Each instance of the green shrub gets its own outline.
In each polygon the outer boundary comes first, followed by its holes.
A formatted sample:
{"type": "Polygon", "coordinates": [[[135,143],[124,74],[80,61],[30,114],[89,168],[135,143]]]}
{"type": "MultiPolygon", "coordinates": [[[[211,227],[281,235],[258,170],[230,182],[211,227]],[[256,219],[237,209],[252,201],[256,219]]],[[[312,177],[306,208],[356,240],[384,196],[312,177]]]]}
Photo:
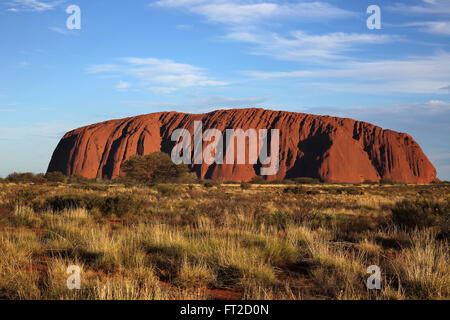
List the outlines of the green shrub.
{"type": "Polygon", "coordinates": [[[203,186],[206,188],[211,188],[217,186],[221,185],[220,184],[219,182],[212,180],[206,180],[203,182],[203,186]]]}
{"type": "Polygon", "coordinates": [[[298,186],[291,186],[293,187],[288,187],[284,188],[283,192],[285,193],[300,194],[306,194],[306,192],[305,188],[298,186]]]}
{"type": "Polygon", "coordinates": [[[88,203],[87,198],[79,195],[59,195],[46,199],[43,209],[47,209],[55,211],[62,211],[66,209],[81,208],[87,208],[89,207],[88,203]]]}
{"type": "Polygon", "coordinates": [[[278,212],[263,215],[266,224],[271,225],[283,230],[286,228],[288,221],[288,217],[286,213],[280,211],[276,211],[278,212]]]}
{"type": "Polygon", "coordinates": [[[381,184],[386,184],[390,185],[397,184],[397,182],[391,179],[387,178],[383,178],[378,182],[381,184]]]}
{"type": "Polygon", "coordinates": [[[276,180],[266,181],[266,183],[276,185],[291,185],[295,183],[291,180],[285,179],[283,180],[276,180]]]}
{"type": "Polygon", "coordinates": [[[364,191],[360,189],[355,187],[356,188],[347,188],[343,191],[349,195],[363,195],[364,193],[364,191]]]}
{"type": "Polygon", "coordinates": [[[49,172],[44,175],[45,179],[49,182],[56,182],[65,183],[67,180],[69,178],[60,172],[49,172]]]}
{"type": "Polygon", "coordinates": [[[173,185],[157,185],[156,188],[159,193],[165,196],[173,196],[178,195],[181,193],[180,189],[173,185]]]}
{"type": "Polygon", "coordinates": [[[117,194],[119,195],[105,197],[105,198],[97,200],[100,205],[99,209],[104,216],[115,215],[119,217],[124,216],[128,214],[139,214],[144,209],[145,205],[145,200],[137,196],[130,194],[117,194]]]}
{"type": "Polygon", "coordinates": [[[77,185],[73,187],[78,188],[84,190],[93,191],[106,192],[109,190],[109,186],[105,185],[91,184],[80,184],[82,185],[77,185]]]}
{"type": "Polygon", "coordinates": [[[162,183],[179,182],[188,175],[188,169],[186,165],[182,164],[178,165],[174,164],[171,158],[168,154],[161,152],[156,152],[143,156],[137,155],[133,156],[121,166],[121,173],[125,174],[127,180],[131,181],[138,184],[148,185],[152,185],[156,183],[162,183]]]}
{"type": "Polygon", "coordinates": [[[75,184],[86,184],[90,182],[91,180],[87,178],[77,174],[78,175],[73,175],[69,177],[68,182],[68,183],[75,184]]]}
{"type": "Polygon", "coordinates": [[[294,183],[299,184],[319,184],[320,182],[320,180],[315,178],[307,177],[299,177],[291,179],[294,183]]]}
{"type": "Polygon", "coordinates": [[[32,206],[34,201],[39,195],[39,193],[35,190],[31,188],[24,188],[22,189],[18,189],[15,194],[15,201],[17,205],[32,206]]]}
{"type": "Polygon", "coordinates": [[[363,195],[364,193],[365,192],[361,189],[356,187],[339,187],[341,188],[325,187],[327,188],[322,188],[322,190],[330,194],[339,194],[358,195],[363,195]]]}
{"type": "Polygon", "coordinates": [[[15,172],[13,173],[8,175],[6,179],[7,182],[16,183],[30,183],[34,182],[36,177],[35,174],[34,174],[30,172],[24,173],[19,173],[15,172]]]}
{"type": "Polygon", "coordinates": [[[414,200],[404,200],[396,203],[392,211],[392,219],[395,224],[399,226],[411,229],[412,228],[418,228],[437,227],[443,234],[448,234],[450,227],[450,199],[445,202],[440,202],[432,200],[420,199],[414,200]]]}
{"type": "Polygon", "coordinates": [[[256,176],[253,178],[252,179],[250,183],[255,184],[263,184],[267,183],[267,182],[263,176],[256,176]]]}
{"type": "Polygon", "coordinates": [[[240,185],[241,189],[243,190],[247,190],[251,188],[251,185],[250,184],[246,182],[242,182],[240,185]]]}
{"type": "Polygon", "coordinates": [[[145,200],[136,195],[128,194],[116,194],[118,195],[102,197],[104,196],[84,195],[70,195],[56,196],[46,199],[42,209],[49,209],[57,212],[68,209],[79,208],[85,208],[90,211],[93,210],[98,210],[102,215],[106,216],[115,215],[121,217],[127,214],[138,214],[145,208],[145,200]]]}

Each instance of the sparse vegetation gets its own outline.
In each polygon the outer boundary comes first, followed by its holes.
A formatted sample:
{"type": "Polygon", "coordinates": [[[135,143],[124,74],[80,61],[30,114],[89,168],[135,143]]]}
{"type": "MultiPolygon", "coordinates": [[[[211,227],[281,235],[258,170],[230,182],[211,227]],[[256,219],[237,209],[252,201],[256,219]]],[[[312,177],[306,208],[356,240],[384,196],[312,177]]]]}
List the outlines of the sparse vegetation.
{"type": "Polygon", "coordinates": [[[125,187],[120,183],[112,184],[103,180],[70,182],[72,178],[64,182],[61,176],[43,177],[48,183],[39,183],[27,180],[29,176],[13,175],[10,180],[0,185],[0,298],[5,299],[311,299],[450,299],[450,281],[448,236],[450,187],[444,183],[431,186],[366,184],[350,185],[305,183],[301,185],[238,183],[220,184],[213,182],[125,187]],[[382,269],[382,290],[366,290],[367,266],[376,264],[382,269]],[[82,270],[82,289],[71,291],[66,288],[67,266],[77,264],[82,270]]]}

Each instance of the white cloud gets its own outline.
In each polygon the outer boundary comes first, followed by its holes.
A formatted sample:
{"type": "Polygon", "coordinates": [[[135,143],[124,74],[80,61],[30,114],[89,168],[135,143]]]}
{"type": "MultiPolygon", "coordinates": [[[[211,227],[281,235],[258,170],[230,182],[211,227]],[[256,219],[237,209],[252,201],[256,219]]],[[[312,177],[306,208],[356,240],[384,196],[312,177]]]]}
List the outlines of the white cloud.
{"type": "Polygon", "coordinates": [[[151,58],[139,58],[132,57],[120,59],[121,64],[106,64],[90,66],[87,71],[93,74],[102,74],[109,73],[124,74],[135,78],[140,81],[140,85],[149,89],[155,92],[166,93],[182,88],[209,86],[220,86],[227,85],[227,82],[215,80],[206,75],[203,69],[193,65],[178,63],[171,60],[151,58]]]}
{"type": "Polygon", "coordinates": [[[121,79],[118,84],[115,86],[116,90],[123,90],[128,89],[131,85],[131,83],[122,81],[121,79]]]}
{"type": "Polygon", "coordinates": [[[425,32],[441,35],[450,35],[450,21],[429,21],[425,22],[419,22],[411,23],[404,26],[420,27],[419,30],[425,32]]]}
{"type": "Polygon", "coordinates": [[[445,52],[441,52],[431,56],[417,57],[411,57],[400,60],[384,60],[364,62],[348,61],[340,63],[334,68],[302,70],[286,72],[246,72],[245,74],[255,79],[266,80],[281,78],[296,78],[300,80],[308,80],[308,86],[317,87],[324,89],[335,91],[376,93],[394,92],[413,93],[432,93],[443,94],[450,81],[450,53],[445,52]],[[335,80],[348,80],[345,82],[339,82],[335,80]]]}
{"type": "Polygon", "coordinates": [[[153,3],[154,5],[167,8],[187,10],[192,13],[200,15],[210,22],[228,25],[248,25],[265,22],[270,19],[296,18],[311,19],[321,19],[344,18],[351,16],[353,13],[333,6],[327,3],[318,1],[308,2],[277,1],[263,0],[161,0],[153,3]]]}
{"type": "Polygon", "coordinates": [[[97,73],[105,73],[118,72],[120,71],[120,67],[119,65],[111,64],[101,64],[99,65],[93,65],[88,67],[87,71],[90,73],[96,74],[97,73]]]}
{"type": "MultiPolygon", "coordinates": [[[[388,119],[393,119],[393,117],[402,116],[402,118],[397,118],[396,122],[422,122],[423,125],[427,124],[432,125],[438,123],[446,124],[450,116],[450,102],[438,100],[432,100],[422,103],[398,104],[368,108],[368,107],[327,108],[312,108],[307,111],[314,113],[329,114],[340,117],[351,117],[359,120],[370,121],[375,117],[376,121],[385,121],[388,119]],[[436,119],[431,122],[427,121],[431,118],[436,119]]],[[[446,131],[450,131],[450,127],[447,127],[446,131]]]]}
{"type": "Polygon", "coordinates": [[[285,24],[290,19],[294,21],[313,21],[330,23],[332,19],[364,16],[362,12],[356,13],[341,9],[326,2],[319,1],[261,0],[160,0],[152,3],[153,5],[170,9],[178,9],[201,16],[209,22],[223,25],[226,32],[222,40],[242,42],[247,43],[251,46],[250,50],[251,54],[272,56],[277,59],[295,61],[303,61],[321,63],[333,60],[347,58],[343,55],[358,46],[374,44],[384,44],[400,39],[400,37],[385,34],[367,33],[352,33],[336,32],[321,34],[311,34],[298,29],[285,33],[269,31],[279,27],[281,20],[285,24]]]}
{"type": "Polygon", "coordinates": [[[423,0],[421,5],[414,5],[402,3],[396,3],[392,5],[384,7],[391,11],[402,13],[411,14],[450,14],[450,1],[446,0],[423,0]]]}
{"type": "Polygon", "coordinates": [[[386,35],[366,34],[336,32],[320,35],[309,34],[299,30],[290,32],[290,37],[284,37],[274,33],[258,33],[246,31],[238,32],[232,32],[225,36],[225,39],[230,40],[249,43],[256,46],[252,53],[266,55],[274,57],[278,59],[296,61],[302,61],[304,60],[317,62],[332,59],[340,59],[345,58],[342,54],[348,51],[353,50],[355,46],[366,44],[381,44],[390,42],[398,39],[398,37],[386,35]]]}
{"type": "Polygon", "coordinates": [[[42,1],[34,0],[13,0],[11,1],[6,4],[10,6],[10,8],[6,10],[9,12],[32,11],[37,12],[41,12],[45,11],[52,10],[60,4],[64,2],[65,2],[65,0],[53,1],[46,1],[40,0],[42,1]]]}
{"type": "Polygon", "coordinates": [[[157,94],[169,94],[177,90],[176,88],[170,87],[150,87],[149,90],[157,94]]]}
{"type": "Polygon", "coordinates": [[[57,33],[64,35],[68,35],[72,33],[66,28],[54,27],[49,27],[49,31],[50,30],[57,33]]]}
{"type": "Polygon", "coordinates": [[[229,108],[255,107],[256,107],[268,100],[268,98],[262,97],[251,97],[237,98],[222,96],[211,96],[213,97],[201,98],[194,101],[194,105],[201,108],[207,108],[213,110],[220,108],[220,109],[229,108]]]}
{"type": "Polygon", "coordinates": [[[202,97],[190,96],[182,105],[174,102],[159,102],[135,100],[121,102],[132,107],[143,107],[156,108],[156,110],[166,109],[167,110],[172,110],[180,112],[190,112],[194,113],[211,111],[219,109],[252,107],[261,107],[261,104],[269,99],[265,97],[243,97],[239,98],[223,96],[218,96],[202,97]]]}
{"type": "Polygon", "coordinates": [[[62,137],[64,133],[68,131],[72,127],[66,123],[62,121],[51,121],[47,123],[32,123],[25,127],[22,126],[18,127],[4,127],[0,128],[0,134],[1,140],[19,140],[35,138],[42,138],[57,139],[62,137]]]}
{"type": "Polygon", "coordinates": [[[137,100],[128,100],[126,101],[121,101],[120,103],[124,104],[131,107],[138,108],[143,108],[141,107],[150,108],[154,108],[158,110],[160,110],[166,108],[173,108],[177,106],[178,106],[178,104],[173,102],[157,102],[153,101],[137,100]]]}

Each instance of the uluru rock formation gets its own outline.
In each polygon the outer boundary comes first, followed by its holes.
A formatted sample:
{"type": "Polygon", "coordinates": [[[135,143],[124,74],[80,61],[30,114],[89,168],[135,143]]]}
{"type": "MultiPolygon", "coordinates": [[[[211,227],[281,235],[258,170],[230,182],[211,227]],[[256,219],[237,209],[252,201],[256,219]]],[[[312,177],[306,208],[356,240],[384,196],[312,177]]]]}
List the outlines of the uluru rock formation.
{"type": "MultiPolygon", "coordinates": [[[[280,129],[280,164],[278,174],[266,177],[269,181],[295,177],[314,177],[326,182],[349,182],[378,181],[383,178],[409,183],[428,183],[436,181],[436,170],[416,142],[407,134],[384,129],[371,124],[350,119],[262,109],[234,109],[216,111],[204,114],[191,114],[172,112],[163,112],[98,123],[68,132],[62,139],[54,152],[47,172],[59,171],[67,175],[79,175],[89,178],[103,177],[114,178],[119,177],[121,164],[135,154],[143,155],[158,151],[162,151],[170,154],[176,142],[171,141],[172,131],[182,128],[187,129],[193,135],[194,121],[202,121],[204,131],[211,128],[217,129],[223,132],[227,129],[280,129]]],[[[244,164],[215,164],[209,165],[204,162],[190,167],[202,178],[221,179],[225,181],[248,181],[259,174],[258,165],[244,164]]],[[[204,147],[211,142],[203,142],[204,147]]]]}

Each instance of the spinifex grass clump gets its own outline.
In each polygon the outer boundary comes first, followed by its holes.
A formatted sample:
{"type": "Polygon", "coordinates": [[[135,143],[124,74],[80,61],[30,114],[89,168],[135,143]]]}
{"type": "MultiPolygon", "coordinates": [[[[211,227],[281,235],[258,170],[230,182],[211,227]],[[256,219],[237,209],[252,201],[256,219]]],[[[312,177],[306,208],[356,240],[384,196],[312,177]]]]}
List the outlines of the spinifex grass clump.
{"type": "Polygon", "coordinates": [[[57,212],[69,209],[82,208],[95,212],[99,212],[104,216],[109,216],[114,215],[120,217],[129,214],[138,214],[143,211],[146,202],[144,198],[128,193],[119,193],[119,194],[103,196],[102,195],[84,194],[70,194],[52,197],[47,199],[43,204],[35,206],[38,210],[49,210],[57,212]]]}

